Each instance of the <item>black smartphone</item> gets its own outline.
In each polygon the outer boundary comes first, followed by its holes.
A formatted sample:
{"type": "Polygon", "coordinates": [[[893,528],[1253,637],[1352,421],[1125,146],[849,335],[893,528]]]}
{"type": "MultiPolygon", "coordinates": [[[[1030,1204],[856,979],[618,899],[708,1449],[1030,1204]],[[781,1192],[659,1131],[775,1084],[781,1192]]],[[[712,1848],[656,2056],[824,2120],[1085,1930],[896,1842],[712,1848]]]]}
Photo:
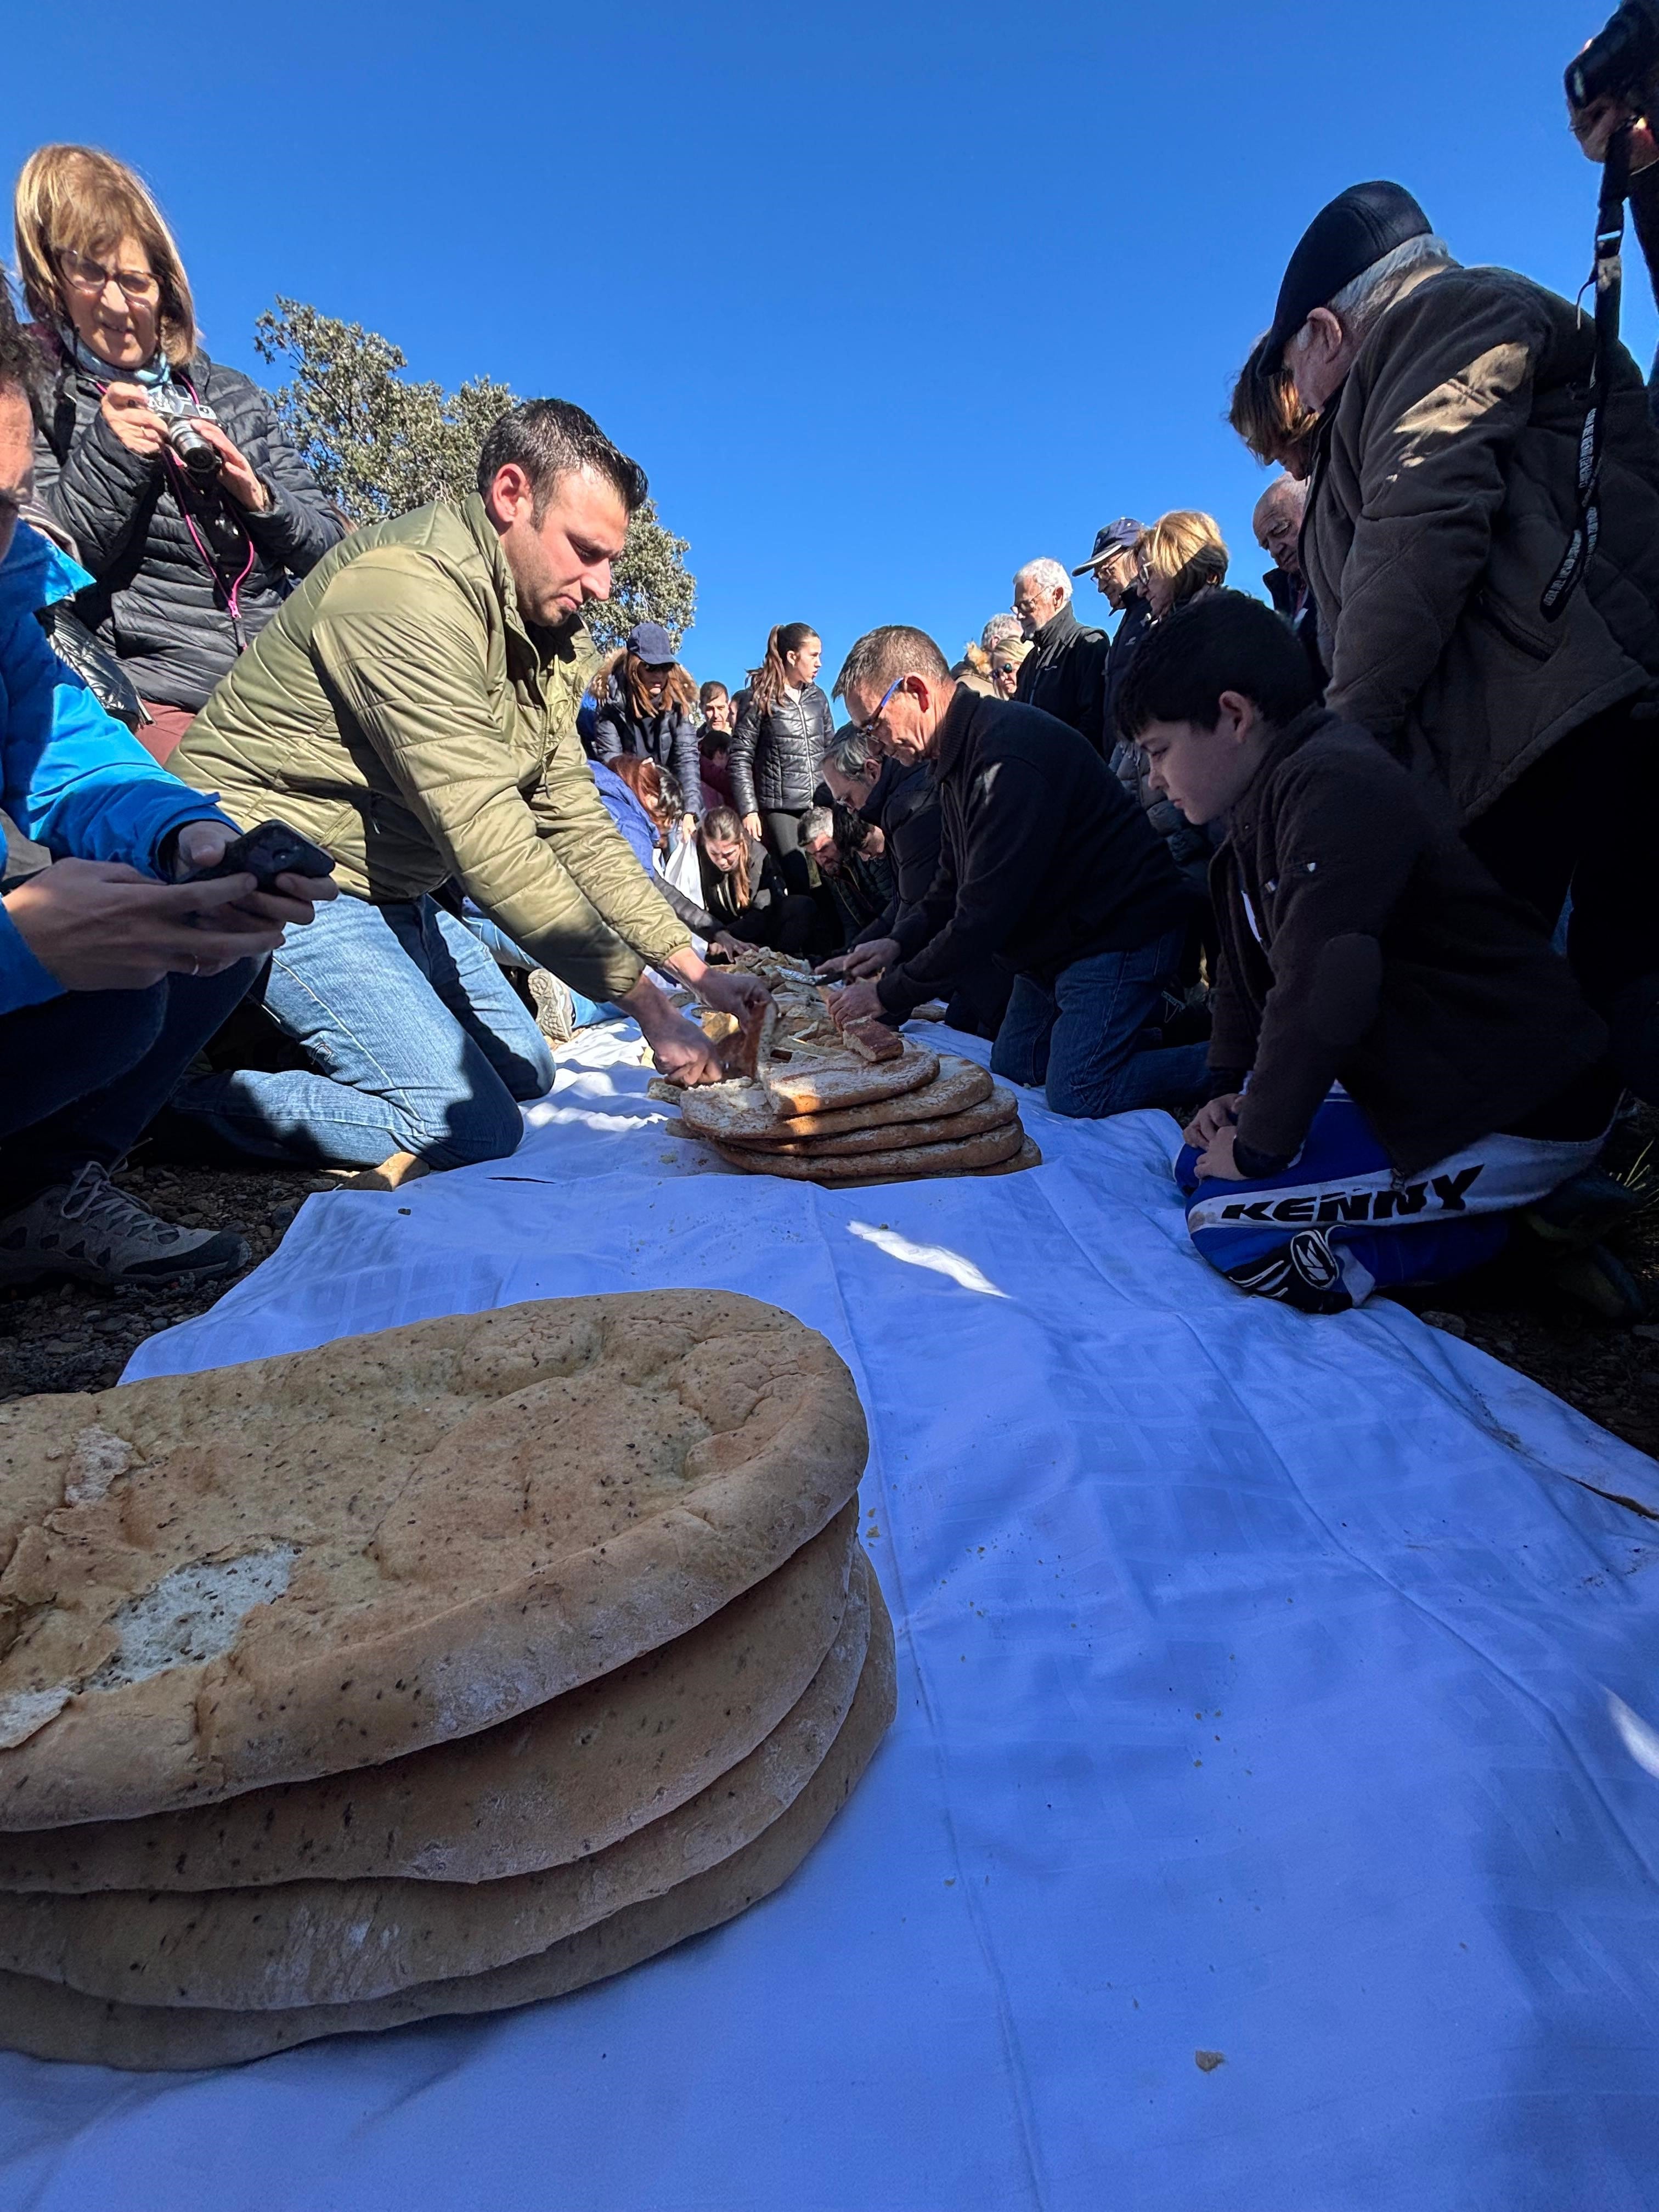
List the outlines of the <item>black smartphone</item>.
{"type": "Polygon", "coordinates": [[[284,823],[274,819],[264,822],[231,842],[216,864],[191,872],[182,881],[197,882],[222,878],[245,872],[252,872],[261,892],[270,890],[278,876],[287,872],[317,878],[331,875],[335,864],[325,851],[284,823]]]}

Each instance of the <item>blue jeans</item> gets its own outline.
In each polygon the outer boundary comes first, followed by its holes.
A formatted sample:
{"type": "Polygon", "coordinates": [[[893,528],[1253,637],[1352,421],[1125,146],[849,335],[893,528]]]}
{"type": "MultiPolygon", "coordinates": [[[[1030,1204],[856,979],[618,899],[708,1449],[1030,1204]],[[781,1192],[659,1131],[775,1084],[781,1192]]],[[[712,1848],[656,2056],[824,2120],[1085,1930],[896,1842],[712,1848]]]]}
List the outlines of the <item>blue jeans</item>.
{"type": "Polygon", "coordinates": [[[10,1212],[54,1184],[66,1181],[89,1159],[112,1168],[157,1115],[195,1055],[222,1024],[253,982],[257,963],[244,960],[216,977],[169,976],[147,989],[70,993],[0,1017],[0,1059],[6,1078],[0,1088],[0,1212],[10,1212]]]}
{"type": "Polygon", "coordinates": [[[440,1169],[510,1156],[523,1136],[519,1103],[548,1091],[555,1073],[548,1043],[489,952],[460,922],[429,898],[378,905],[346,895],[319,908],[310,927],[290,930],[273,959],[264,1000],[267,1012],[320,1072],[230,1071],[192,1080],[174,1095],[175,1109],[204,1121],[221,1141],[248,1155],[354,1167],[374,1166],[398,1150],[414,1153],[440,1169]]]}
{"type": "MultiPolygon", "coordinates": [[[[499,965],[529,971],[541,967],[500,926],[489,919],[470,901],[466,901],[462,919],[464,927],[489,950],[499,965]]],[[[594,1002],[566,983],[573,1002],[572,1026],[578,1029],[602,1020],[623,1018],[620,1010],[605,1002],[594,1002]]]]}
{"type": "Polygon", "coordinates": [[[1071,1118],[1096,1118],[1149,1106],[1185,1103],[1202,1093],[1207,1075],[1206,1045],[1145,1048],[1142,1034],[1158,1027],[1165,988],[1175,988],[1186,933],[1177,928],[1133,951],[1102,953],[1063,969],[1050,989],[1022,975],[1017,978],[991,1056],[992,1071],[1017,1084],[1043,1086],[1049,1109],[1071,1118]]]}

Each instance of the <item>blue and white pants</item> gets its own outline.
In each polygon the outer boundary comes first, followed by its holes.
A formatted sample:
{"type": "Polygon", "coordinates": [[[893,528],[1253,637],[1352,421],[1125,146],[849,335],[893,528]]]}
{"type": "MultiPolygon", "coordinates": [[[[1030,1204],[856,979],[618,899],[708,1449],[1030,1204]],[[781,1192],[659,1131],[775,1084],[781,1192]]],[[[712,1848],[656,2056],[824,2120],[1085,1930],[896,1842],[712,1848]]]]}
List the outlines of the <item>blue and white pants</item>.
{"type": "Polygon", "coordinates": [[[1535,1202],[1595,1162],[1604,1139],[1540,1140],[1496,1133],[1407,1177],[1397,1173],[1358,1105],[1339,1088],[1320,1107],[1297,1158],[1281,1174],[1255,1181],[1199,1180],[1194,1148],[1183,1146],[1175,1164],[1176,1182],[1186,1197],[1188,1232],[1201,1255],[1240,1288],[1315,1312],[1336,1312],[1358,1305],[1376,1288],[1440,1281],[1466,1272],[1498,1253],[1506,1239],[1508,1212],[1535,1202]]]}

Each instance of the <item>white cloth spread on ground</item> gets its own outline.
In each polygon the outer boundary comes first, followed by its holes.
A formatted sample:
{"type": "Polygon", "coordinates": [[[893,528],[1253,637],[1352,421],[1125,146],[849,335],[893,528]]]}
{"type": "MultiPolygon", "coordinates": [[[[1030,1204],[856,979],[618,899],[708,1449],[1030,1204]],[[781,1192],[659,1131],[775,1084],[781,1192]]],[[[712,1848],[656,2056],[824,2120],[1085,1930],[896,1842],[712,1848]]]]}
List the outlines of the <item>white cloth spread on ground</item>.
{"type": "Polygon", "coordinates": [[[0,2205],[40,2212],[1024,2212],[1635,2211],[1659,2201],[1659,1789],[1622,1744],[1607,1694],[1659,1719],[1659,1528],[1613,1495],[1659,1509],[1659,1470],[1527,1381],[1391,1304],[1320,1320],[1239,1295],[1191,1251],[1167,1167],[1175,1133],[1161,1115],[1067,1125],[1021,1098],[1048,1164],[1022,1175],[837,1191],[729,1173],[667,1130],[629,1030],[579,1042],[515,1158],[391,1192],[312,1198],[277,1254],[209,1315],[143,1346],[131,1376],[198,1369],[455,1310],[565,1293],[708,1284],[775,1300],[827,1334],[851,1364],[872,1422],[863,1531],[900,1630],[900,1717],[864,1784],[793,1881],[736,1923],[577,1998],[516,2014],[318,2045],[216,2076],[134,2077],[1,2058],[0,2205]]]}

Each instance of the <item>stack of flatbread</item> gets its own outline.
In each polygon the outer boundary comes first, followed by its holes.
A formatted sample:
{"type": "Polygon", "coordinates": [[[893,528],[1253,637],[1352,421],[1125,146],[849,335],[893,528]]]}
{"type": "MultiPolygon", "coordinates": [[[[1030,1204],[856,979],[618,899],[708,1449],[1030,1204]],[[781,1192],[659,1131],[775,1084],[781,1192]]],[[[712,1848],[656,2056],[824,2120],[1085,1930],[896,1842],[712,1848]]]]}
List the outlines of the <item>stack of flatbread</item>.
{"type": "Polygon", "coordinates": [[[520,2005],[576,1990],[732,1917],[788,1877],[854,1786],[894,1711],[891,1630],[856,1534],[866,1427],[848,1372],[825,1341],[776,1309],[725,1293],[680,1291],[553,1301],[435,1321],[206,1374],[0,1407],[0,2043],[46,2057],[180,2069],[246,2059],[316,2038],[520,2005]]]}
{"type": "Polygon", "coordinates": [[[685,1131],[708,1144],[724,1162],[742,1170],[838,1186],[949,1176],[1006,1174],[1040,1164],[1042,1153],[1023,1129],[1013,1093],[968,1060],[925,1050],[906,1036],[897,1056],[868,1062],[851,1048],[792,1054],[787,1065],[775,1058],[754,1079],[675,1091],[685,1131]]]}

